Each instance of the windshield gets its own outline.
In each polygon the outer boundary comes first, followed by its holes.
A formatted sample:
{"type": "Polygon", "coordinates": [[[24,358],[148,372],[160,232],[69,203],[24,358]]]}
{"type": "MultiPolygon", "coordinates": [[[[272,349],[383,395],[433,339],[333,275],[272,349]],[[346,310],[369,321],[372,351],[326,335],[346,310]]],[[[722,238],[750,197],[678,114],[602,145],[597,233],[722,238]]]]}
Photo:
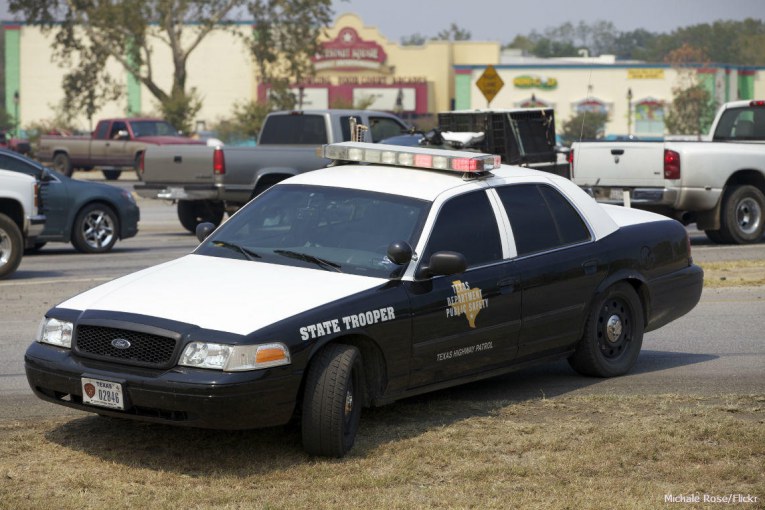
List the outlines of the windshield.
{"type": "Polygon", "coordinates": [[[178,136],[178,131],[170,124],[164,121],[132,121],[131,124],[134,137],[159,136],[178,136]]]}
{"type": "Polygon", "coordinates": [[[271,263],[385,278],[398,276],[404,268],[393,264],[386,256],[389,243],[403,240],[414,246],[429,208],[430,202],[400,196],[349,189],[319,186],[279,185],[265,192],[246,206],[199,246],[195,253],[205,255],[249,260],[255,263],[271,263]]]}

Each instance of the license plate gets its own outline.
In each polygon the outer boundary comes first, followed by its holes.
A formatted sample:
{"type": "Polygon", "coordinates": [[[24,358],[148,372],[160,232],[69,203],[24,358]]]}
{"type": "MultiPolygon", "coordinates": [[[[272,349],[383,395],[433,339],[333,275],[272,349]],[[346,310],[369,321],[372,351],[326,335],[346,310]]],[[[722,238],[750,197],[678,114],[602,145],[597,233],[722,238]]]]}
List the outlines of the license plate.
{"type": "Polygon", "coordinates": [[[181,187],[174,187],[170,186],[157,193],[157,197],[163,199],[182,199],[187,197],[185,190],[181,187]]]}
{"type": "Polygon", "coordinates": [[[613,200],[622,201],[624,196],[624,194],[623,189],[619,188],[613,188],[611,189],[610,190],[610,199],[613,200]]]}
{"type": "Polygon", "coordinates": [[[124,410],[124,400],[122,386],[120,383],[113,382],[88,378],[82,378],[83,403],[103,407],[120,410],[124,410]]]}

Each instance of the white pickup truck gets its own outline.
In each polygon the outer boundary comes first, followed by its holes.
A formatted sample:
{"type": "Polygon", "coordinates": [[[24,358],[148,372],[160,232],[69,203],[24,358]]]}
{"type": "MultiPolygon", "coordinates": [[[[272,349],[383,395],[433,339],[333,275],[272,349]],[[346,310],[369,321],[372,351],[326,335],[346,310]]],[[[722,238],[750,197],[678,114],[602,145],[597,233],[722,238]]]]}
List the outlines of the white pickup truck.
{"type": "Polygon", "coordinates": [[[12,274],[19,265],[25,248],[34,246],[36,237],[40,235],[44,227],[46,217],[39,214],[39,189],[37,181],[31,176],[6,170],[0,170],[0,279],[12,274]]]}
{"type": "Polygon", "coordinates": [[[590,192],[598,201],[623,204],[660,213],[677,219],[686,224],[695,223],[713,242],[744,244],[762,240],[765,224],[765,100],[727,102],[719,110],[708,135],[701,141],[662,141],[574,142],[570,156],[572,181],[590,192]]]}

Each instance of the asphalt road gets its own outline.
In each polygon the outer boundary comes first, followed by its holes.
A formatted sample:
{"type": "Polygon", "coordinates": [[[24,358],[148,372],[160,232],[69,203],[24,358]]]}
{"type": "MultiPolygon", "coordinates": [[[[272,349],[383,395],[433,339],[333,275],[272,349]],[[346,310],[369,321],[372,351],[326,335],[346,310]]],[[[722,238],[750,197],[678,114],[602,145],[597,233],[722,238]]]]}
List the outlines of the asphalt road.
{"type": "MultiPolygon", "coordinates": [[[[467,398],[475,391],[495,393],[520,399],[573,393],[618,394],[748,394],[765,392],[765,287],[705,289],[700,303],[691,313],[669,325],[645,336],[643,350],[634,370],[626,376],[613,379],[594,379],[577,376],[564,361],[542,365],[476,384],[455,391],[467,398]]],[[[21,420],[78,413],[60,406],[44,403],[33,396],[24,376],[23,353],[32,339],[41,318],[49,308],[73,295],[122,275],[184,255],[196,247],[196,239],[184,231],[177,220],[174,206],[163,202],[139,199],[141,213],[139,236],[118,243],[111,253],[100,255],[86,255],[76,252],[69,244],[51,243],[37,254],[25,256],[18,271],[8,279],[0,281],[0,376],[0,420],[21,420]]],[[[765,259],[765,243],[742,247],[719,246],[709,243],[703,234],[690,228],[694,258],[699,262],[718,260],[765,259]]],[[[116,185],[131,189],[134,181],[131,176],[124,176],[116,185]]],[[[76,175],[78,178],[98,179],[100,174],[76,175]]]]}

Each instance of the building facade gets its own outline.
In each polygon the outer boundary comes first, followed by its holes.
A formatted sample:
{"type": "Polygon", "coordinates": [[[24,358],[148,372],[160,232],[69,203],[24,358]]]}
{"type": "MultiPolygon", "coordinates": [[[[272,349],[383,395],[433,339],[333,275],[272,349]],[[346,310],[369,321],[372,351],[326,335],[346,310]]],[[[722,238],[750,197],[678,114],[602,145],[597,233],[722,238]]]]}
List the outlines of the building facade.
{"type": "MultiPolygon", "coordinates": [[[[608,113],[607,133],[653,136],[664,134],[664,114],[682,74],[669,65],[617,61],[611,57],[546,60],[525,58],[503,52],[498,41],[428,41],[421,45],[404,46],[389,40],[375,27],[366,25],[356,14],[340,14],[322,39],[320,52],[314,57],[315,77],[304,83],[295,83],[292,90],[303,108],[346,108],[365,105],[373,109],[392,111],[410,119],[452,109],[503,108],[541,106],[554,107],[559,123],[584,110],[608,113]],[[491,65],[503,84],[489,104],[479,88],[480,78],[491,65]]],[[[267,99],[269,85],[259,81],[256,66],[240,36],[251,33],[251,23],[237,24],[233,30],[215,30],[200,43],[187,62],[187,87],[194,89],[203,102],[195,124],[200,130],[230,116],[236,104],[267,99]]],[[[53,59],[53,34],[30,24],[3,23],[5,109],[18,120],[19,127],[56,118],[64,95],[61,83],[66,70],[53,59]]],[[[723,65],[692,66],[690,70],[720,102],[738,99],[765,98],[765,68],[723,65]]],[[[107,71],[124,86],[123,98],[105,106],[96,116],[103,117],[158,114],[158,103],[145,86],[113,61],[107,71]]],[[[169,49],[157,43],[152,56],[153,78],[168,91],[173,78],[169,49]]],[[[90,130],[89,120],[79,115],[74,123],[83,130],[90,130]]]]}

